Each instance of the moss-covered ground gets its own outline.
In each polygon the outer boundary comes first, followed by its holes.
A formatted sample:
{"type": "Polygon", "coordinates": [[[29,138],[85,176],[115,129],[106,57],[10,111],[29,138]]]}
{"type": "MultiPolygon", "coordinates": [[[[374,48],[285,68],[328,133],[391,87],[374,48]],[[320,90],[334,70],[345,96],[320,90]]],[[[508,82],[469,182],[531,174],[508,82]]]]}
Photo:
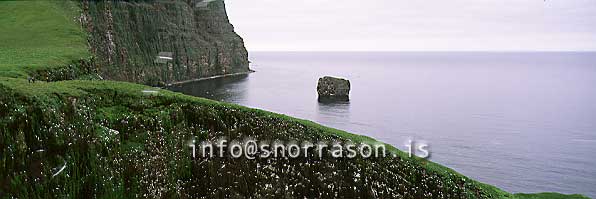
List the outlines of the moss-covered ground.
{"type": "Polygon", "coordinates": [[[261,198],[285,197],[330,198],[530,198],[585,198],[579,195],[565,195],[554,193],[526,194],[510,194],[495,187],[472,180],[450,169],[424,159],[410,158],[395,148],[387,146],[398,157],[341,159],[335,158],[260,159],[204,158],[192,158],[188,145],[189,139],[212,140],[224,136],[234,140],[249,136],[258,140],[309,141],[328,141],[378,143],[374,139],[322,126],[312,122],[274,113],[190,96],[136,84],[115,81],[75,80],[30,83],[26,78],[38,68],[49,67],[65,67],[74,61],[89,56],[85,43],[85,34],[74,19],[77,11],[76,3],[65,1],[0,1],[0,198],[85,198],[199,198],[203,197],[232,198],[250,197],[261,198]]]}

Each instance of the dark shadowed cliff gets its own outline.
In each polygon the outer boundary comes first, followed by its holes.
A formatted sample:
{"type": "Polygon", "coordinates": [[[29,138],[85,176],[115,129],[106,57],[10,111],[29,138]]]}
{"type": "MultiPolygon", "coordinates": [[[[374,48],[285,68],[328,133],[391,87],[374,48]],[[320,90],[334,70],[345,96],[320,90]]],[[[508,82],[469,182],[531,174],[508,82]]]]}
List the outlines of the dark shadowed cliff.
{"type": "Polygon", "coordinates": [[[247,54],[242,38],[234,32],[234,27],[230,24],[225,9],[223,0],[179,0],[129,1],[93,1],[83,0],[83,13],[81,20],[90,34],[89,41],[91,52],[97,56],[97,61],[100,66],[100,74],[107,79],[134,82],[152,85],[182,81],[218,75],[229,74],[249,71],[247,54]],[[167,58],[158,58],[159,53],[167,58]]]}

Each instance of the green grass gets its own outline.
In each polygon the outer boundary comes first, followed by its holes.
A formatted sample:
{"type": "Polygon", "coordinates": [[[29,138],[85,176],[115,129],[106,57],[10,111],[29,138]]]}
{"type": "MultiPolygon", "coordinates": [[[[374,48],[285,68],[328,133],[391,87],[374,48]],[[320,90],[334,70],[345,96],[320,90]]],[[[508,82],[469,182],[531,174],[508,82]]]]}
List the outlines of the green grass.
{"type": "Polygon", "coordinates": [[[519,199],[571,199],[575,198],[580,199],[586,199],[589,198],[578,194],[576,194],[567,195],[556,193],[545,193],[527,194],[519,193],[514,195],[514,198],[519,199]]]}
{"type": "Polygon", "coordinates": [[[86,36],[79,24],[74,21],[78,20],[78,10],[76,3],[72,1],[0,1],[0,76],[11,77],[25,77],[31,72],[38,69],[63,66],[71,62],[90,55],[87,48],[86,41],[86,36]]]}

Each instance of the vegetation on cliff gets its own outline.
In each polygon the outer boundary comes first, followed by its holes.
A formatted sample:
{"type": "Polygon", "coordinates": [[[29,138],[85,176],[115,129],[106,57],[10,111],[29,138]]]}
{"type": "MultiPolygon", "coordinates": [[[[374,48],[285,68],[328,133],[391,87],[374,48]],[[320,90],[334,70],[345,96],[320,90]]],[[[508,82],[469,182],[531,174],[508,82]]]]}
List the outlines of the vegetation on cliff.
{"type": "Polygon", "coordinates": [[[244,46],[242,38],[237,35],[228,20],[223,0],[213,1],[206,4],[203,0],[175,1],[91,1],[84,0],[82,5],[83,13],[81,20],[86,29],[90,34],[89,44],[92,52],[98,56],[98,61],[102,66],[100,71],[102,75],[109,79],[153,85],[164,84],[207,77],[235,73],[248,72],[248,54],[244,46]],[[172,55],[170,60],[157,62],[156,58],[160,52],[172,55]]]}
{"type": "Polygon", "coordinates": [[[332,197],[422,198],[583,198],[578,195],[564,195],[552,193],[534,194],[509,194],[494,187],[477,182],[437,164],[419,158],[409,158],[397,149],[387,146],[398,157],[345,159],[327,158],[270,159],[192,158],[188,143],[190,139],[211,140],[223,136],[233,139],[249,136],[259,140],[274,140],[345,141],[373,143],[373,139],[329,128],[310,122],[260,110],[188,96],[138,84],[112,81],[82,80],[94,75],[93,67],[97,66],[89,56],[85,43],[83,30],[76,25],[77,3],[69,1],[0,1],[0,21],[1,31],[8,30],[31,33],[18,34],[8,31],[10,35],[0,34],[1,44],[8,43],[0,46],[0,188],[0,198],[79,198],[83,197],[104,198],[134,198],[267,197],[328,198],[332,197]],[[28,82],[26,76],[47,77],[47,81],[28,82]],[[68,66],[81,60],[91,60],[87,67],[68,66]],[[81,73],[68,75],[74,67],[81,73]],[[61,74],[50,76],[48,72],[61,74]],[[54,23],[50,27],[43,24],[54,23]]]}

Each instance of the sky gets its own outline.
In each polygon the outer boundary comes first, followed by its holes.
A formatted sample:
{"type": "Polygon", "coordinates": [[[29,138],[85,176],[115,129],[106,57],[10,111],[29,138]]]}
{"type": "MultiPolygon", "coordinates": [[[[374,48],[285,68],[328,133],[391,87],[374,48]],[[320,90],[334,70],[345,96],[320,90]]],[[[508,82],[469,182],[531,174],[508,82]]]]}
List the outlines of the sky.
{"type": "Polygon", "coordinates": [[[229,18],[235,29],[243,38],[249,51],[596,51],[596,0],[423,0],[225,0],[229,18]]]}

